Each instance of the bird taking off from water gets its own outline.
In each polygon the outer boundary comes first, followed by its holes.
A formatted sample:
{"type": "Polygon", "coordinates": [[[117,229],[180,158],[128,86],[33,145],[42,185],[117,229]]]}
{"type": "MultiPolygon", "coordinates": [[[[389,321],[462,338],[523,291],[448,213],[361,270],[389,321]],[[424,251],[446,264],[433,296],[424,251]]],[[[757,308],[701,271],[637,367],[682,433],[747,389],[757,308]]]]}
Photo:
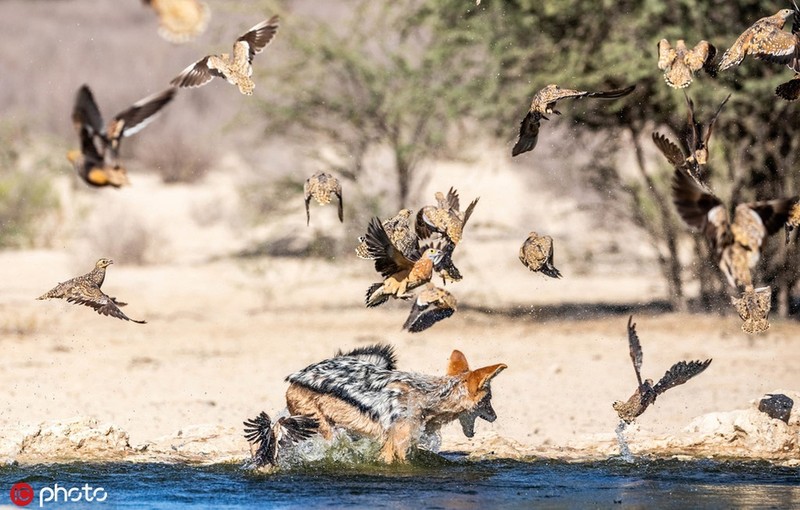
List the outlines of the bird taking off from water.
{"type": "Polygon", "coordinates": [[[641,345],[631,316],[628,322],[628,333],[630,353],[638,383],[638,387],[630,398],[625,402],[617,401],[613,403],[613,408],[624,422],[630,424],[648,408],[656,399],[659,395],[672,388],[685,383],[690,379],[704,371],[710,364],[712,360],[698,361],[682,361],[675,363],[655,385],[651,379],[643,380],[640,373],[643,357],[641,345]]]}

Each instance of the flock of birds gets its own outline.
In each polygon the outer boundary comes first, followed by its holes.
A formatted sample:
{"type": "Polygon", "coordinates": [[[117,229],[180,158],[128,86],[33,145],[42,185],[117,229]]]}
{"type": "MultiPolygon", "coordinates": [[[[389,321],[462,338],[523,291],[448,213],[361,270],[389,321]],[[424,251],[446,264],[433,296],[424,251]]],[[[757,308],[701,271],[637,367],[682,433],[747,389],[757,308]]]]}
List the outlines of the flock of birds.
{"type": "MultiPolygon", "coordinates": [[[[693,103],[687,96],[688,120],[687,152],[658,132],[652,134],[655,145],[675,168],[673,179],[673,203],[685,223],[703,233],[728,284],[742,294],[731,299],[743,322],[742,329],[751,334],[767,330],[771,299],[771,287],[755,287],[752,275],[766,237],[785,227],[787,244],[790,231],[800,224],[800,200],[798,196],[738,204],[732,217],[705,181],[709,142],[715,123],[730,96],[723,101],[707,125],[696,120],[693,103]]],[[[462,213],[457,192],[453,187],[446,195],[436,192],[436,204],[422,206],[414,217],[408,208],[385,221],[373,218],[355,253],[361,258],[374,260],[374,267],[383,280],[369,287],[364,301],[368,307],[379,306],[392,298],[414,300],[404,329],[416,333],[455,313],[457,301],[451,292],[430,283],[434,274],[439,274],[445,284],[463,278],[451,258],[477,202],[476,198],[462,213]],[[422,288],[415,296],[411,291],[422,288]]],[[[144,128],[174,98],[179,88],[202,86],[218,76],[236,86],[242,94],[252,95],[255,85],[251,77],[253,58],[271,42],[278,30],[277,15],[255,25],[235,40],[231,54],[207,55],[189,66],[170,82],[171,87],[134,103],[105,124],[91,90],[86,84],[79,88],[71,116],[80,142],[80,149],[67,152],[79,176],[89,185],[119,187],[130,183],[119,157],[120,141],[144,128]]],[[[800,94],[800,15],[796,6],[758,20],[742,34],[715,65],[716,47],[703,40],[690,49],[682,39],[673,46],[665,38],[658,43],[658,65],[668,86],[684,89],[691,84],[695,73],[703,69],[712,75],[741,63],[746,56],[787,65],[798,73],[791,81],[779,86],[775,93],[786,99],[796,99],[800,94]],[[795,17],[791,33],[782,30],[789,17],[795,17]]],[[[560,100],[583,98],[620,99],[634,91],[635,85],[611,91],[588,91],[569,89],[551,83],[536,93],[519,129],[519,138],[512,150],[512,157],[535,149],[542,121],[560,113],[555,107],[560,100]]],[[[159,33],[172,42],[185,42],[206,29],[210,13],[206,4],[197,0],[145,0],[160,15],[159,33]]],[[[95,282],[94,273],[104,271],[110,261],[102,258],[91,273],[63,283],[44,297],[60,297],[94,307],[98,312],[127,320],[115,301],[100,291],[101,277],[93,287],[86,282],[95,282]]],[[[553,238],[532,231],[520,249],[519,259],[530,270],[555,278],[562,276],[553,263],[553,238]]],[[[307,225],[310,221],[309,201],[324,205],[338,199],[338,220],[344,221],[342,183],[334,176],[321,170],[307,179],[304,190],[307,225]]]]}
{"type": "MultiPolygon", "coordinates": [[[[768,316],[771,306],[771,287],[754,287],[753,271],[760,259],[762,247],[767,237],[785,228],[787,244],[791,231],[800,224],[800,196],[737,204],[732,219],[725,204],[715,196],[707,183],[708,146],[714,125],[730,95],[721,104],[707,126],[697,121],[692,100],[686,95],[688,110],[688,135],[685,141],[688,153],[659,133],[653,132],[653,142],[675,169],[672,182],[673,202],[680,216],[687,225],[703,233],[718,265],[730,286],[742,294],[732,298],[732,303],[743,322],[742,329],[748,333],[759,333],[769,329],[768,316]]],[[[796,73],[792,80],[776,87],[776,95],[790,101],[800,98],[800,10],[795,3],[793,9],[782,9],[775,14],[760,19],[742,33],[717,63],[713,62],[718,51],[710,42],[703,40],[690,49],[683,40],[678,40],[674,47],[665,38],[658,43],[658,67],[664,74],[665,81],[670,87],[684,89],[690,85],[696,72],[704,70],[712,76],[742,63],[747,55],[762,60],[786,65],[796,73]],[[791,32],[783,31],[784,26],[789,17],[794,19],[791,32]]],[[[613,99],[624,97],[634,90],[635,85],[617,90],[594,92],[567,89],[551,84],[539,91],[534,97],[528,113],[521,123],[518,141],[512,149],[512,157],[536,148],[541,120],[548,120],[547,114],[561,114],[555,107],[559,100],[573,98],[590,98],[613,99]]]]}
{"type": "MultiPolygon", "coordinates": [[[[703,233],[728,284],[743,293],[732,301],[744,322],[742,328],[750,334],[766,330],[771,301],[770,287],[755,288],[752,275],[766,237],[785,227],[787,244],[791,230],[800,224],[800,200],[799,196],[736,205],[732,220],[727,208],[713,193],[704,179],[708,162],[708,146],[715,122],[728,99],[724,100],[706,126],[696,120],[693,103],[687,96],[689,127],[686,151],[659,133],[653,133],[653,142],[675,169],[673,179],[673,202],[685,223],[703,233]]],[[[422,205],[415,214],[408,208],[383,221],[373,217],[355,250],[359,258],[372,260],[381,280],[368,287],[365,297],[366,307],[376,307],[392,299],[410,300],[413,304],[402,329],[417,333],[454,314],[458,302],[451,292],[431,283],[435,274],[445,283],[463,279],[452,258],[456,246],[463,240],[464,229],[478,202],[477,197],[462,211],[458,192],[453,187],[446,193],[435,193],[436,204],[422,205]]],[[[130,183],[119,157],[120,141],[144,128],[175,96],[179,88],[202,86],[218,76],[236,86],[242,94],[252,95],[255,85],[251,77],[253,58],[273,40],[280,24],[277,15],[254,25],[234,42],[232,54],[208,55],[188,66],[171,81],[167,89],[136,102],[105,125],[90,88],[85,84],[78,90],[72,116],[81,147],[66,154],[79,176],[89,185],[119,187],[130,183]]],[[[775,94],[790,101],[800,96],[800,10],[795,6],[754,22],[714,65],[716,48],[705,40],[690,49],[682,39],[673,46],[665,39],[658,44],[658,65],[669,87],[686,88],[692,83],[694,74],[704,68],[711,75],[740,64],[746,56],[789,66],[796,73],[793,79],[778,87],[775,94]],[[784,24],[793,16],[792,32],[783,31],[784,24]]],[[[641,378],[642,351],[634,326],[629,320],[628,330],[631,355],[639,388],[627,402],[615,402],[614,407],[627,424],[643,412],[658,395],[702,372],[712,360],[677,363],[655,384],[641,378]]],[[[550,84],[536,93],[520,126],[519,139],[512,149],[512,157],[535,149],[542,121],[560,113],[555,107],[560,100],[581,98],[620,99],[634,91],[635,85],[611,91],[581,91],[550,84]]],[[[119,309],[126,304],[101,291],[110,259],[100,258],[91,272],[59,284],[38,299],[60,298],[94,308],[100,314],[136,322],[119,309]]],[[[210,16],[207,5],[197,0],[145,0],[160,16],[159,34],[173,42],[185,42],[205,30],[210,16]]],[[[532,231],[520,249],[519,258],[528,269],[556,279],[562,276],[553,263],[553,238],[532,231]]],[[[344,222],[342,184],[330,173],[318,172],[307,179],[304,190],[307,225],[310,221],[309,203],[313,199],[322,206],[337,198],[339,220],[344,222]]]]}

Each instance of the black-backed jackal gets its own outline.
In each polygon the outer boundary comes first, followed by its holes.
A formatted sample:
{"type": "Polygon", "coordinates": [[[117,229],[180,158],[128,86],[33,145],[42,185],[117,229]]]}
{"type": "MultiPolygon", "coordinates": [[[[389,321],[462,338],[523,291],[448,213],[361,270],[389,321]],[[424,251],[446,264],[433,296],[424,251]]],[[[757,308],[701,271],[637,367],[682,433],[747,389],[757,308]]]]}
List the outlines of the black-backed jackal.
{"type": "MultiPolygon", "coordinates": [[[[409,449],[415,446],[421,437],[437,433],[442,426],[457,419],[468,437],[474,436],[474,422],[479,417],[491,422],[497,418],[491,403],[490,381],[508,366],[499,363],[470,371],[466,357],[458,350],[452,351],[446,376],[433,376],[396,370],[396,362],[392,347],[384,344],[357,349],[311,365],[288,376],[286,380],[291,383],[286,393],[287,407],[291,416],[281,425],[262,427],[264,434],[252,433],[247,438],[252,442],[274,444],[277,433],[284,438],[299,427],[308,429],[310,423],[326,439],[332,439],[335,427],[381,442],[379,459],[388,463],[405,461],[409,449]],[[277,430],[270,439],[268,430],[277,430]]],[[[271,453],[271,459],[277,458],[277,454],[271,453]]]]}

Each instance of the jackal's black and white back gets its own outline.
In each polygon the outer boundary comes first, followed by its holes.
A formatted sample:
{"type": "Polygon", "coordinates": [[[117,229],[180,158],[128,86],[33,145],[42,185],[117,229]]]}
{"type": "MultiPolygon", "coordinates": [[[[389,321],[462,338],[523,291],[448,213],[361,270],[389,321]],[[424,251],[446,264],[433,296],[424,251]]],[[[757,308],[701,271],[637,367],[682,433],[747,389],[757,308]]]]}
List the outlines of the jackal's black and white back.
{"type": "Polygon", "coordinates": [[[390,345],[386,344],[375,344],[370,346],[356,348],[344,354],[340,349],[334,357],[343,357],[356,358],[383,368],[387,370],[396,370],[396,356],[394,352],[394,348],[390,345]]]}
{"type": "Polygon", "coordinates": [[[403,395],[409,387],[418,390],[419,395],[429,395],[433,398],[442,398],[447,395],[459,381],[453,377],[432,376],[395,370],[395,361],[392,347],[384,345],[375,345],[370,347],[359,349],[318,362],[288,376],[287,381],[314,391],[336,397],[351,405],[386,428],[403,416],[408,416],[408,409],[403,395]]]}

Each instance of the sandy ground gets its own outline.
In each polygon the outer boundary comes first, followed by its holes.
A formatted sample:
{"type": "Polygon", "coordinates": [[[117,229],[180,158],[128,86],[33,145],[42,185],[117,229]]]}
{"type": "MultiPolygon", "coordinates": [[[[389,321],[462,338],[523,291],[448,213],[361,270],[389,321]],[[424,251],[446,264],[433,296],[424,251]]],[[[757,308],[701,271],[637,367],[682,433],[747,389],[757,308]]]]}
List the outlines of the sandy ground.
{"type": "MultiPolygon", "coordinates": [[[[149,321],[143,326],[97,316],[89,309],[57,301],[42,302],[32,299],[73,271],[71,257],[60,251],[0,253],[0,279],[6,287],[0,307],[0,381],[4,403],[0,408],[0,429],[17,430],[33,424],[87,416],[128,430],[133,445],[195,425],[206,424],[234,427],[260,411],[277,412],[284,407],[285,376],[338,350],[385,341],[396,346],[400,369],[442,374],[452,348],[462,349],[473,367],[503,362],[510,367],[493,382],[493,399],[499,418],[492,424],[480,421],[475,439],[465,442],[456,424],[444,430],[444,448],[456,444],[461,448],[478,448],[486,437],[498,435],[530,447],[550,449],[612,436],[618,421],[610,403],[628,397],[635,387],[625,332],[627,314],[605,315],[589,303],[562,320],[544,319],[551,306],[536,297],[544,288],[562,284],[520,271],[515,278],[525,282],[513,296],[524,305],[509,300],[490,314],[470,309],[470,303],[485,304],[466,289],[462,295],[463,308],[453,317],[416,336],[399,330],[407,312],[404,303],[367,311],[358,304],[366,273],[359,263],[338,265],[312,260],[266,259],[174,266],[110,267],[105,286],[107,292],[129,302],[125,313],[149,321]],[[346,302],[335,296],[352,295],[346,302]]],[[[658,378],[677,360],[714,358],[711,367],[697,379],[666,394],[638,421],[642,429],[663,434],[675,432],[700,414],[741,408],[767,391],[798,386],[800,323],[775,320],[769,333],[753,339],[740,332],[737,317],[641,313],[635,315],[644,350],[644,376],[658,378]]],[[[582,279],[584,289],[613,287],[614,281],[582,279]]],[[[615,287],[636,294],[637,286],[623,281],[615,287]]],[[[582,302],[592,302],[588,292],[582,302]]]]}
{"type": "Polygon", "coordinates": [[[501,437],[531,451],[550,453],[612,441],[618,419],[610,404],[633,393],[636,383],[628,352],[626,321],[634,313],[644,350],[644,376],[657,379],[677,360],[714,358],[711,367],[696,379],[667,393],[638,420],[640,432],[672,435],[704,413],[742,409],[768,391],[799,389],[800,322],[774,319],[768,333],[754,338],[743,334],[737,316],[663,314],[664,289],[648,245],[635,229],[601,227],[575,199],[540,190],[534,205],[525,190],[537,175],[498,163],[498,154],[486,153],[486,165],[441,165],[420,195],[420,203],[457,182],[464,202],[482,196],[463,242],[453,256],[465,279],[448,287],[459,298],[459,310],[453,317],[416,336],[400,330],[410,305],[398,301],[373,310],[363,308],[363,292],[377,277],[370,263],[348,255],[328,260],[308,258],[238,258],[231,255],[270,235],[308,237],[314,232],[344,231],[353,244],[365,226],[347,216],[344,227],[335,220],[335,208],[312,206],[312,227],[306,227],[301,197],[295,197],[295,209],[257,225],[246,222],[238,198],[236,173],[253,171],[235,157],[199,184],[164,186],[155,176],[137,172],[132,187],[106,193],[82,189],[66,172],[58,188],[66,208],[46,250],[0,252],[0,440],[18,449],[21,435],[47,424],[89,418],[125,431],[131,446],[182,435],[186,430],[225,430],[237,440],[232,449],[244,454],[240,423],[264,410],[271,414],[284,409],[285,375],[342,350],[384,341],[395,345],[400,369],[441,375],[454,348],[464,352],[473,368],[501,362],[510,367],[493,381],[493,402],[499,417],[494,423],[478,422],[476,438],[466,441],[456,423],[443,430],[443,448],[477,451],[501,437]],[[142,266],[123,262],[110,266],[103,290],[129,303],[124,312],[149,323],[140,325],[96,315],[91,309],[56,300],[34,300],[58,282],[90,270],[97,258],[122,250],[115,242],[129,238],[140,228],[149,241],[142,266]],[[566,277],[557,281],[528,271],[517,259],[518,249],[532,227],[557,237],[556,264],[566,277]]]}

